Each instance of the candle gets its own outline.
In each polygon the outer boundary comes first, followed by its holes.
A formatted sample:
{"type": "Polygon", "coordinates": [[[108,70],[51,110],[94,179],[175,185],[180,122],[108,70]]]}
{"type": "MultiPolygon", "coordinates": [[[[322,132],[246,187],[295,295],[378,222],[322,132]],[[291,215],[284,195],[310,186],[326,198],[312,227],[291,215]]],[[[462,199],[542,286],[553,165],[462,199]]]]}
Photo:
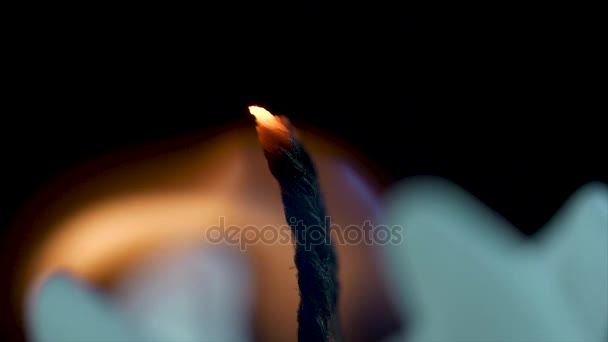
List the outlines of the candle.
{"type": "MultiPolygon", "coordinates": [[[[25,295],[16,297],[19,306],[27,298],[27,328],[54,337],[81,340],[102,338],[124,340],[133,337],[135,327],[146,332],[144,340],[200,339],[257,340],[292,340],[297,333],[298,296],[292,242],[258,243],[244,239],[242,252],[239,245],[213,243],[209,232],[239,227],[241,232],[252,231],[248,226],[285,225],[280,189],[268,172],[268,166],[249,128],[222,133],[216,140],[188,144],[187,148],[103,170],[107,163],[94,163],[96,173],[58,184],[40,198],[16,220],[15,231],[26,230],[29,244],[12,270],[23,273],[16,287],[25,295]],[[183,308],[170,307],[175,297],[183,308]],[[86,317],[100,318],[92,326],[86,317]],[[225,258],[226,248],[237,255],[225,258]],[[44,278],[41,288],[34,286],[44,278]]],[[[522,239],[509,223],[462,189],[440,178],[413,178],[392,186],[382,206],[373,190],[372,181],[362,175],[357,162],[327,139],[304,132],[301,136],[315,162],[329,211],[339,233],[363,231],[367,219],[403,229],[403,237],[381,247],[364,244],[337,243],[340,323],[345,340],[380,340],[392,332],[396,340],[605,340],[607,327],[608,240],[608,190],[604,183],[589,184],[577,191],[533,242],[522,239]],[[413,316],[407,330],[398,331],[397,317],[413,316]]]]}

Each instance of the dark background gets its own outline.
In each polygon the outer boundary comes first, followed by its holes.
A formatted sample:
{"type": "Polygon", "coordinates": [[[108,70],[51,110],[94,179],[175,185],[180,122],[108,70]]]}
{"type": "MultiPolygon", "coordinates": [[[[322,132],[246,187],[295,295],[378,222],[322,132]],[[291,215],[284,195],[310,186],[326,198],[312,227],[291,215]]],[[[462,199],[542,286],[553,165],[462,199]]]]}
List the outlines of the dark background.
{"type": "Polygon", "coordinates": [[[368,4],[330,7],[314,2],[284,5],[254,4],[227,4],[225,8],[169,8],[146,5],[128,7],[32,7],[9,12],[8,47],[4,53],[11,60],[2,66],[6,74],[1,130],[2,227],[10,223],[16,210],[40,187],[70,167],[110,151],[196,132],[210,126],[249,119],[245,106],[255,103],[345,139],[377,164],[386,185],[404,177],[423,174],[441,175],[463,186],[515,224],[524,234],[531,235],[540,229],[574,190],[593,179],[608,182],[608,173],[604,166],[606,129],[602,119],[606,110],[599,106],[601,78],[598,71],[601,46],[599,22],[592,9],[562,7],[482,8],[438,8],[428,12],[406,7],[382,8],[368,4]]]}

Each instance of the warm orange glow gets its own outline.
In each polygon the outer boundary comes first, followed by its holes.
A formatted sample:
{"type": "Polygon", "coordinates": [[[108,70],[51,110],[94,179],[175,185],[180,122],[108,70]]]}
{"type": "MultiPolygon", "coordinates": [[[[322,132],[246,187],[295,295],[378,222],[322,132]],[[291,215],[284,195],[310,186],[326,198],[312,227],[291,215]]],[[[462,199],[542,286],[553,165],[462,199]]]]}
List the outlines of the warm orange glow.
{"type": "Polygon", "coordinates": [[[283,122],[280,117],[275,116],[265,109],[257,106],[249,106],[250,113],[255,116],[257,124],[256,129],[257,130],[259,139],[266,151],[275,151],[278,147],[289,143],[289,141],[291,134],[289,129],[283,122]]]}
{"type": "MultiPolygon", "coordinates": [[[[103,174],[96,173],[85,181],[78,181],[54,201],[58,204],[46,215],[54,219],[40,222],[35,231],[45,237],[22,258],[23,286],[27,297],[34,295],[38,281],[59,270],[67,271],[95,285],[107,285],[109,291],[131,275],[131,270],[145,266],[150,258],[187,246],[213,247],[207,233],[224,218],[225,227],[278,227],[286,225],[279,186],[271,174],[250,127],[225,133],[213,140],[206,140],[170,154],[162,154],[136,163],[118,166],[103,174]]],[[[261,340],[288,340],[297,335],[297,310],[299,301],[296,270],[293,261],[293,244],[277,242],[266,243],[258,242],[247,246],[244,252],[255,276],[251,287],[255,290],[254,323],[261,340]]],[[[348,153],[329,140],[304,133],[308,149],[316,159],[321,183],[333,223],[343,227],[350,225],[364,226],[363,222],[377,216],[373,205],[376,201],[354,167],[358,165],[348,157],[348,153]]],[[[385,298],[373,248],[366,244],[349,245],[341,244],[336,246],[340,258],[341,314],[348,340],[352,339],[374,327],[374,323],[365,315],[361,325],[363,309],[374,307],[370,312],[386,313],[377,318],[383,322],[390,319],[391,312],[385,298]]],[[[285,142],[291,134],[284,118],[273,115],[263,108],[253,106],[248,109],[256,116],[259,139],[266,149],[285,142]]],[[[39,215],[45,210],[32,210],[30,215],[39,215]]]]}
{"type": "Polygon", "coordinates": [[[258,124],[266,128],[275,130],[287,131],[287,127],[281,122],[279,118],[275,116],[264,108],[256,106],[248,106],[249,110],[251,114],[255,117],[258,124]]]}

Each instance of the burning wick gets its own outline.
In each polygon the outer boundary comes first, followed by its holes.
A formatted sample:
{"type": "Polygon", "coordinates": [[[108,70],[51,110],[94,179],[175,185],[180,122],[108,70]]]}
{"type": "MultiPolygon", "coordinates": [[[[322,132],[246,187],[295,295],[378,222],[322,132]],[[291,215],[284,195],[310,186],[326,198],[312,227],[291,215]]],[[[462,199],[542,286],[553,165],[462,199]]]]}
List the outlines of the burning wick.
{"type": "Polygon", "coordinates": [[[295,240],[295,263],[298,273],[298,283],[300,294],[300,304],[298,312],[298,341],[335,341],[340,340],[339,326],[337,312],[338,286],[337,275],[337,262],[335,250],[330,240],[330,233],[325,221],[326,213],[314,163],[300,142],[295,138],[291,124],[287,118],[275,116],[263,108],[250,105],[249,110],[256,118],[258,136],[264,148],[264,152],[271,172],[280,185],[286,219],[290,226],[295,240]]]}
{"type": "Polygon", "coordinates": [[[290,131],[291,125],[288,119],[284,117],[275,116],[265,109],[261,107],[251,106],[249,108],[251,114],[255,116],[257,124],[256,127],[259,139],[263,146],[265,151],[270,152],[277,153],[279,147],[288,145],[292,134],[290,131]]]}
{"type": "Polygon", "coordinates": [[[261,107],[253,106],[249,106],[250,114],[254,115],[259,124],[266,127],[275,127],[279,129],[285,128],[281,123],[279,118],[275,116],[265,109],[261,107]]]}

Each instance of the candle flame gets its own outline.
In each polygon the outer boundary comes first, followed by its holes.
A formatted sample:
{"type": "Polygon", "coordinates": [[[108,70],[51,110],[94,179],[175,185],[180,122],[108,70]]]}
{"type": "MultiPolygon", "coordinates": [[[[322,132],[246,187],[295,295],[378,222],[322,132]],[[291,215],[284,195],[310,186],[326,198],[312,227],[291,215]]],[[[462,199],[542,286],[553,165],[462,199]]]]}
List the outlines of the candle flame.
{"type": "Polygon", "coordinates": [[[274,115],[272,115],[269,111],[264,108],[256,106],[248,106],[249,110],[251,114],[255,116],[257,120],[274,120],[274,115]]]}
{"type": "Polygon", "coordinates": [[[252,115],[256,118],[257,123],[268,128],[273,129],[279,129],[284,130],[285,126],[281,122],[279,118],[274,115],[264,108],[256,106],[248,106],[249,110],[252,115]]]}
{"type": "Polygon", "coordinates": [[[286,124],[282,122],[281,118],[274,115],[264,108],[256,106],[249,106],[249,111],[256,119],[257,125],[256,129],[258,132],[258,136],[264,147],[267,151],[274,150],[279,144],[284,144],[289,141],[290,132],[286,124]]]}

